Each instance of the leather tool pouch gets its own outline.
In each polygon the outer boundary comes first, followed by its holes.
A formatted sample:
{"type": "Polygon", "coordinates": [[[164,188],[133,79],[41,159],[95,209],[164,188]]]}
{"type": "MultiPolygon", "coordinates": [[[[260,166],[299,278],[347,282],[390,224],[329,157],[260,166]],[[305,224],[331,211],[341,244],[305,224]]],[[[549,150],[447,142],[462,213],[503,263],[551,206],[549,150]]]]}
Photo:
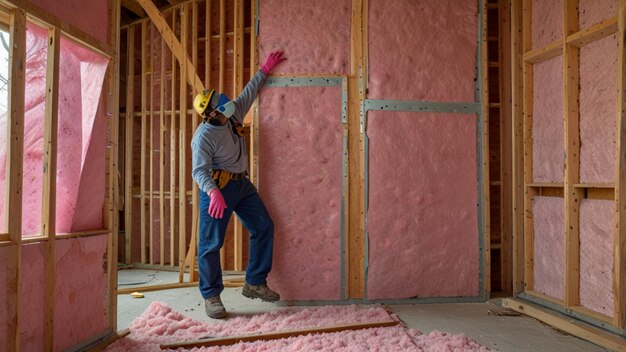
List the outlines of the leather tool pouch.
{"type": "Polygon", "coordinates": [[[224,188],[228,183],[230,179],[230,172],[223,170],[213,170],[212,175],[213,179],[216,184],[216,185],[220,190],[224,188]]]}

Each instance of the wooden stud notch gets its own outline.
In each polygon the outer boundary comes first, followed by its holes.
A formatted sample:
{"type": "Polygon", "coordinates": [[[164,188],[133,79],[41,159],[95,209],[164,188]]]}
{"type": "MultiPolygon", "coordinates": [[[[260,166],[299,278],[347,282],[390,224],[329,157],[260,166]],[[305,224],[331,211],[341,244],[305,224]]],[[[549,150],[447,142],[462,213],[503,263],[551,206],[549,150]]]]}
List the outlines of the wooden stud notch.
{"type": "Polygon", "coordinates": [[[344,331],[383,327],[389,327],[398,325],[399,321],[386,321],[388,322],[370,323],[362,323],[339,325],[326,327],[292,330],[278,332],[264,333],[249,335],[233,336],[217,338],[212,338],[167,344],[160,345],[161,349],[166,349],[189,348],[208,346],[219,346],[232,345],[241,342],[263,341],[286,338],[310,334],[329,333],[344,331]]]}

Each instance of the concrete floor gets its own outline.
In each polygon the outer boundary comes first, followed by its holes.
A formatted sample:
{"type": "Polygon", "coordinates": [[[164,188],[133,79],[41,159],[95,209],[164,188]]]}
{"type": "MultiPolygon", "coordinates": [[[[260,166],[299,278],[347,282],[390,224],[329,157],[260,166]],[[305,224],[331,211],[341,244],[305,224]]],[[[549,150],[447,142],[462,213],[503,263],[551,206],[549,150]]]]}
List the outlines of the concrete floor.
{"type": "MultiPolygon", "coordinates": [[[[496,305],[498,299],[485,303],[411,304],[387,305],[408,327],[418,329],[425,333],[436,330],[457,334],[462,333],[480,343],[498,351],[507,352],[543,352],[600,352],[606,349],[554,329],[536,320],[526,316],[496,316],[487,314],[489,309],[500,308],[496,305]]],[[[213,321],[205,315],[203,302],[196,286],[162,291],[144,292],[144,299],[134,299],[127,295],[118,295],[118,331],[127,328],[134,319],[146,310],[152,301],[159,301],[188,316],[198,320],[213,321]]],[[[222,299],[230,315],[261,313],[287,304],[285,303],[266,303],[259,300],[249,300],[241,295],[241,288],[226,288],[222,295],[222,299]]],[[[121,288],[177,282],[179,273],[132,269],[119,271],[118,281],[121,288]]]]}

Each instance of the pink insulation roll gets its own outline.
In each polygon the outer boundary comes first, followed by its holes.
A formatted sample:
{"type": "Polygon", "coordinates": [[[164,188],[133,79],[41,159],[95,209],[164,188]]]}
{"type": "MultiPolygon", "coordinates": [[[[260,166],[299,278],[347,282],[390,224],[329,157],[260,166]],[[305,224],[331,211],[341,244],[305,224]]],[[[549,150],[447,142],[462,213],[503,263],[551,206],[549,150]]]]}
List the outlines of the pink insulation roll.
{"type": "Polygon", "coordinates": [[[534,285],[533,290],[540,293],[559,299],[563,299],[564,295],[564,280],[565,252],[564,211],[563,198],[537,196],[533,198],[532,211],[533,216],[534,246],[534,265],[533,269],[534,279],[534,285]]]}
{"type": "Polygon", "coordinates": [[[45,256],[45,251],[43,243],[32,243],[34,244],[22,245],[21,256],[21,269],[20,274],[21,278],[20,287],[21,302],[20,311],[21,335],[20,346],[23,351],[40,351],[44,350],[44,333],[45,303],[44,298],[46,273],[44,260],[45,256]]]}
{"type": "Polygon", "coordinates": [[[341,121],[342,95],[340,86],[328,87],[305,87],[265,88],[261,91],[259,113],[259,192],[275,223],[274,264],[269,278],[270,286],[278,291],[285,300],[334,300],[340,298],[341,272],[341,219],[343,128],[341,121]]]}
{"type": "Polygon", "coordinates": [[[292,1],[288,0],[265,0],[259,2],[259,58],[261,66],[269,53],[276,50],[283,50],[289,59],[277,67],[272,73],[303,73],[346,74],[350,72],[350,57],[351,1],[347,0],[292,1]]]}
{"type": "Polygon", "coordinates": [[[83,0],[79,1],[73,0],[28,0],[28,2],[33,4],[43,12],[48,13],[59,18],[96,39],[104,43],[108,43],[110,34],[108,29],[111,25],[109,22],[110,7],[114,4],[112,0],[83,0]]]}
{"type": "Polygon", "coordinates": [[[473,1],[441,0],[420,1],[402,0],[391,3],[384,1],[370,1],[368,23],[368,48],[369,90],[368,99],[379,99],[412,100],[447,102],[474,102],[474,80],[476,72],[476,54],[478,38],[477,29],[477,3],[473,1]]]}
{"type": "Polygon", "coordinates": [[[367,215],[367,231],[369,242],[369,256],[367,282],[367,299],[393,299],[435,297],[460,297],[477,296],[479,292],[479,245],[477,195],[476,116],[463,114],[380,111],[370,111],[368,115],[369,161],[368,179],[369,193],[367,215]]]}
{"type": "Polygon", "coordinates": [[[562,183],[564,179],[563,109],[563,95],[562,78],[563,74],[562,57],[558,57],[533,65],[533,80],[532,135],[532,152],[533,182],[545,182],[562,183]]]}

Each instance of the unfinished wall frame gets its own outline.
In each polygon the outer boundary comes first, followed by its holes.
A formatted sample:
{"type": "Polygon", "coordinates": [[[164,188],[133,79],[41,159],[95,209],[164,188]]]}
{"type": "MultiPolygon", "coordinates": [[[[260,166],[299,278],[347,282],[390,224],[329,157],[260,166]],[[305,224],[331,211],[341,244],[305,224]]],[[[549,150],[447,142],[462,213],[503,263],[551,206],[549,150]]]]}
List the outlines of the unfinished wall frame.
{"type": "MultiPolygon", "coordinates": [[[[240,0],[233,2],[210,0],[192,0],[178,3],[160,12],[151,7],[145,9],[150,16],[121,27],[122,41],[126,43],[126,85],[121,87],[127,94],[119,112],[125,119],[125,157],[124,174],[126,206],[124,212],[124,263],[143,267],[179,269],[179,281],[197,281],[196,248],[192,244],[197,242],[198,200],[198,188],[190,178],[191,156],[185,146],[189,146],[192,135],[200,121],[191,104],[195,92],[209,86],[233,96],[243,89],[244,82],[256,72],[256,32],[254,28],[256,5],[254,1],[240,0]],[[150,146],[151,153],[136,146],[150,146]],[[186,279],[184,272],[191,273],[186,279]]],[[[242,240],[244,231],[238,220],[233,220],[228,233],[222,253],[222,265],[225,270],[244,271],[244,260],[247,256],[247,243],[242,240]]],[[[255,120],[246,117],[246,126],[253,124],[255,120]]],[[[251,152],[252,171],[256,168],[251,152]]],[[[142,6],[150,6],[144,1],[139,1],[142,6]]]]}
{"type": "MultiPolygon", "coordinates": [[[[94,230],[59,233],[55,221],[57,209],[56,184],[57,135],[59,110],[60,44],[62,39],[80,48],[84,48],[114,62],[117,55],[115,49],[117,39],[116,18],[119,22],[119,0],[111,0],[107,7],[109,20],[106,40],[98,39],[69,23],[25,1],[0,1],[1,20],[8,19],[7,27],[10,31],[9,60],[10,72],[7,153],[7,175],[6,212],[8,236],[0,236],[0,246],[10,254],[5,257],[8,282],[6,289],[6,301],[10,307],[7,326],[9,330],[1,332],[6,338],[6,351],[19,351],[26,347],[22,344],[24,327],[20,323],[22,311],[25,306],[21,304],[22,266],[24,260],[22,246],[29,244],[40,244],[43,251],[44,277],[42,289],[43,315],[42,346],[46,351],[59,347],[56,338],[55,294],[58,274],[56,268],[58,256],[56,251],[58,240],[85,238],[96,235],[106,238],[105,256],[102,265],[107,278],[105,284],[108,288],[115,287],[114,272],[116,259],[114,255],[116,228],[114,195],[117,187],[111,169],[116,163],[115,153],[108,153],[105,165],[107,193],[104,197],[103,226],[94,230]],[[43,120],[43,139],[42,208],[39,233],[24,239],[22,235],[22,202],[24,151],[25,81],[26,77],[26,29],[29,21],[47,30],[47,59],[45,71],[45,110],[42,114],[43,120]]],[[[113,151],[117,138],[116,123],[117,113],[111,108],[117,104],[115,87],[117,65],[109,65],[102,92],[98,102],[111,114],[106,123],[112,132],[105,137],[109,152],[113,151]]],[[[107,294],[106,302],[107,328],[87,341],[75,341],[81,345],[87,344],[113,334],[116,329],[116,314],[109,311],[110,306],[115,311],[116,297],[107,294]]]]}
{"type": "MultiPolygon", "coordinates": [[[[626,181],[624,163],[624,83],[624,20],[626,13],[626,1],[618,0],[617,15],[581,29],[579,25],[579,0],[563,0],[562,11],[562,31],[557,39],[534,48],[532,41],[532,0],[521,0],[511,2],[513,57],[513,124],[515,138],[514,145],[514,235],[514,292],[518,298],[539,304],[625,338],[626,303],[624,283],[626,272],[623,264],[626,248],[623,204],[624,198],[623,186],[626,181]],[[614,182],[603,183],[581,182],[580,91],[580,66],[581,48],[615,34],[618,39],[618,66],[616,111],[615,158],[614,182]],[[612,317],[582,306],[580,294],[581,254],[581,226],[579,222],[581,204],[586,199],[615,201],[615,226],[613,252],[614,259],[613,270],[614,307],[612,317]],[[533,96],[538,97],[534,91],[533,70],[536,66],[559,56],[562,60],[562,81],[557,83],[563,91],[562,102],[562,119],[564,166],[562,182],[555,180],[538,182],[534,176],[533,163],[536,157],[533,148],[533,96]],[[535,219],[542,214],[533,213],[533,207],[538,197],[558,199],[563,203],[564,252],[562,257],[555,256],[564,262],[562,299],[537,291],[535,285],[535,219]]],[[[514,309],[524,306],[511,299],[506,303],[514,309]]],[[[603,343],[601,338],[598,343],[604,346],[612,346],[610,342],[603,343]]],[[[565,326],[565,322],[554,324],[557,328],[565,326]]],[[[538,312],[529,308],[526,312],[538,312]]]]}

